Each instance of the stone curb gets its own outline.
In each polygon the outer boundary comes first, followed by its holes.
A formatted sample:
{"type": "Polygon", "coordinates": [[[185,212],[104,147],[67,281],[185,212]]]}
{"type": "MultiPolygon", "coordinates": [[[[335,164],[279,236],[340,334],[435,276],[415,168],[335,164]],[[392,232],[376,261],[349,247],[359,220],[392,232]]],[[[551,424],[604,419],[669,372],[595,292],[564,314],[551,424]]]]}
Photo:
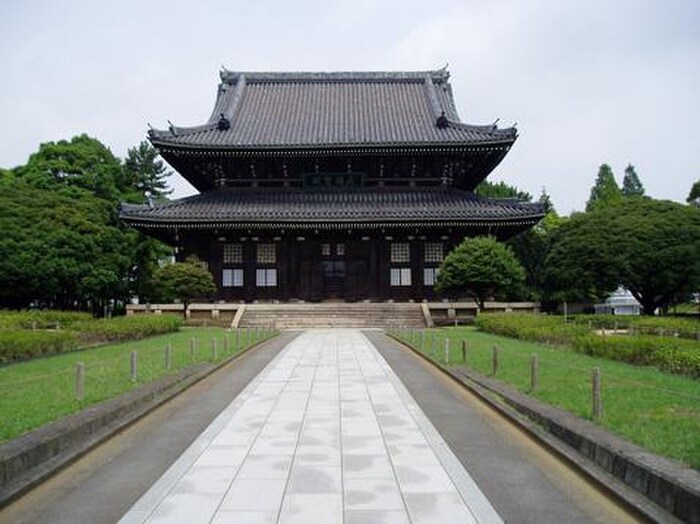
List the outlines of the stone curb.
{"type": "Polygon", "coordinates": [[[470,391],[574,466],[595,482],[647,519],[656,522],[688,522],[694,524],[700,524],[700,473],[678,462],[655,454],[627,441],[605,429],[577,416],[528,396],[498,381],[464,368],[452,369],[443,366],[390,333],[391,338],[470,391]]]}
{"type": "Polygon", "coordinates": [[[0,509],[73,462],[92,449],[186,389],[233,361],[275,337],[270,337],[232,355],[218,364],[201,363],[103,402],[62,418],[0,445],[0,509]]]}

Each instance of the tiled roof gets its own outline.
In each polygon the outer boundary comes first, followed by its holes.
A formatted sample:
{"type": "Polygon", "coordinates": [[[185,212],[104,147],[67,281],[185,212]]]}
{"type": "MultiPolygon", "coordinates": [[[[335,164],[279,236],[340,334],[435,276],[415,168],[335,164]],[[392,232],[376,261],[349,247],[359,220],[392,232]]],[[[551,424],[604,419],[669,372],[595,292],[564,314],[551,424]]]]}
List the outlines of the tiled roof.
{"type": "Polygon", "coordinates": [[[509,143],[516,139],[515,128],[499,129],[494,125],[476,126],[461,123],[455,108],[447,70],[421,72],[305,73],[271,73],[222,71],[215,107],[208,123],[194,127],[172,127],[168,130],[152,130],[149,135],[154,144],[164,146],[240,149],[391,145],[451,145],[509,143]]]}
{"type": "Polygon", "coordinates": [[[255,223],[259,227],[273,227],[283,224],[312,224],[317,228],[333,227],[344,224],[364,224],[370,227],[387,224],[412,226],[416,224],[487,223],[502,224],[515,223],[532,225],[544,216],[543,205],[508,199],[489,199],[452,188],[389,188],[340,192],[313,192],[289,189],[283,190],[223,189],[152,206],[122,204],[119,217],[129,224],[145,227],[163,227],[184,224],[250,225],[255,223]]]}

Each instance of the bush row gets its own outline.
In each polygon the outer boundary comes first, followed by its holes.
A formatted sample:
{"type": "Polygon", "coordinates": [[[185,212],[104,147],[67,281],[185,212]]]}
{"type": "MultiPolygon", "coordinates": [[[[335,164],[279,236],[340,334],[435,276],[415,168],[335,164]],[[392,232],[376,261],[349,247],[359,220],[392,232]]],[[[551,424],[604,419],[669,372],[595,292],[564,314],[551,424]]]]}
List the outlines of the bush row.
{"type": "Polygon", "coordinates": [[[601,315],[577,315],[570,318],[574,323],[584,325],[590,325],[599,329],[612,329],[616,326],[622,329],[628,329],[632,328],[640,333],[657,335],[660,334],[670,335],[677,334],[681,337],[695,339],[700,331],[700,320],[689,318],[667,317],[637,316],[601,315]]]}
{"type": "Polygon", "coordinates": [[[77,320],[67,325],[67,329],[53,331],[0,329],[0,362],[6,362],[32,358],[51,353],[65,352],[90,345],[138,339],[179,330],[182,321],[179,317],[168,315],[160,316],[146,315],[134,317],[117,317],[109,319],[77,320]]]}
{"type": "MultiPolygon", "coordinates": [[[[603,336],[591,333],[586,324],[580,322],[564,324],[562,317],[527,314],[480,314],[476,320],[476,324],[482,331],[518,339],[543,343],[568,346],[578,352],[639,365],[654,365],[667,372],[700,377],[700,342],[672,337],[662,337],[647,335],[632,335],[603,336]]],[[[609,327],[602,324],[592,324],[596,327],[609,327]]]]}
{"type": "Polygon", "coordinates": [[[587,334],[589,330],[586,326],[564,323],[563,317],[529,314],[505,313],[479,314],[475,321],[477,326],[484,331],[495,334],[530,341],[558,345],[570,345],[575,337],[587,334]]]}
{"type": "Polygon", "coordinates": [[[0,310],[0,329],[31,329],[35,327],[38,329],[46,329],[58,327],[66,327],[75,322],[82,321],[88,321],[93,318],[91,314],[83,312],[79,312],[52,310],[34,310],[14,311],[0,310]]]}
{"type": "Polygon", "coordinates": [[[170,332],[177,331],[182,323],[182,318],[172,315],[144,315],[140,316],[118,317],[107,319],[75,322],[69,326],[69,330],[77,333],[82,345],[138,339],[170,332]]]}
{"type": "Polygon", "coordinates": [[[594,356],[617,360],[639,365],[653,365],[662,370],[672,373],[689,375],[696,378],[700,377],[700,345],[693,341],[674,338],[662,338],[647,335],[627,336],[612,336],[586,335],[574,339],[572,346],[575,351],[594,356]]]}
{"type": "Polygon", "coordinates": [[[78,348],[78,339],[75,333],[64,331],[20,331],[0,330],[0,362],[9,362],[15,360],[20,360],[27,359],[51,353],[57,353],[72,350],[78,348]]]}

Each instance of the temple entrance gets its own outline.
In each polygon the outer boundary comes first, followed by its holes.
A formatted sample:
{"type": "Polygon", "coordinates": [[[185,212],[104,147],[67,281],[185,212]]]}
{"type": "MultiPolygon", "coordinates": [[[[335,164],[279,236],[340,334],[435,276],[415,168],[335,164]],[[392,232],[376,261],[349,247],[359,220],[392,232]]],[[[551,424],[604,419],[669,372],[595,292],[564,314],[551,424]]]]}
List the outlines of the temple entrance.
{"type": "Polygon", "coordinates": [[[346,270],[346,248],[345,243],[323,243],[321,246],[321,251],[323,274],[323,297],[326,299],[340,299],[345,298],[346,270]]]}
{"type": "Polygon", "coordinates": [[[324,296],[329,299],[335,299],[344,298],[346,270],[346,264],[344,260],[323,260],[324,282],[324,296]]]}

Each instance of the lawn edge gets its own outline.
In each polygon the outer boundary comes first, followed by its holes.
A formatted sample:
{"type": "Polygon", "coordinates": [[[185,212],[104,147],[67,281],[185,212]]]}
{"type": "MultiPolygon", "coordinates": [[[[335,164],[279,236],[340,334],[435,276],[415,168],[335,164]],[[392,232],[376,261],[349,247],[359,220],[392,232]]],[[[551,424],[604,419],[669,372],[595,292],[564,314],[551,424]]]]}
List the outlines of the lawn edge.
{"type": "Polygon", "coordinates": [[[278,337],[280,333],[256,343],[236,353],[216,364],[204,363],[195,365],[64,417],[31,431],[0,445],[0,510],[4,507],[75,461],[88,452],[163,404],[226,365],[278,337]]]}
{"type": "Polygon", "coordinates": [[[464,387],[577,469],[607,492],[611,493],[643,517],[656,522],[669,522],[669,518],[680,519],[675,521],[700,522],[700,472],[671,459],[653,453],[589,421],[521,393],[510,386],[469,370],[448,368],[433,360],[394,335],[387,333],[389,337],[440,371],[458,384],[464,387]]]}

